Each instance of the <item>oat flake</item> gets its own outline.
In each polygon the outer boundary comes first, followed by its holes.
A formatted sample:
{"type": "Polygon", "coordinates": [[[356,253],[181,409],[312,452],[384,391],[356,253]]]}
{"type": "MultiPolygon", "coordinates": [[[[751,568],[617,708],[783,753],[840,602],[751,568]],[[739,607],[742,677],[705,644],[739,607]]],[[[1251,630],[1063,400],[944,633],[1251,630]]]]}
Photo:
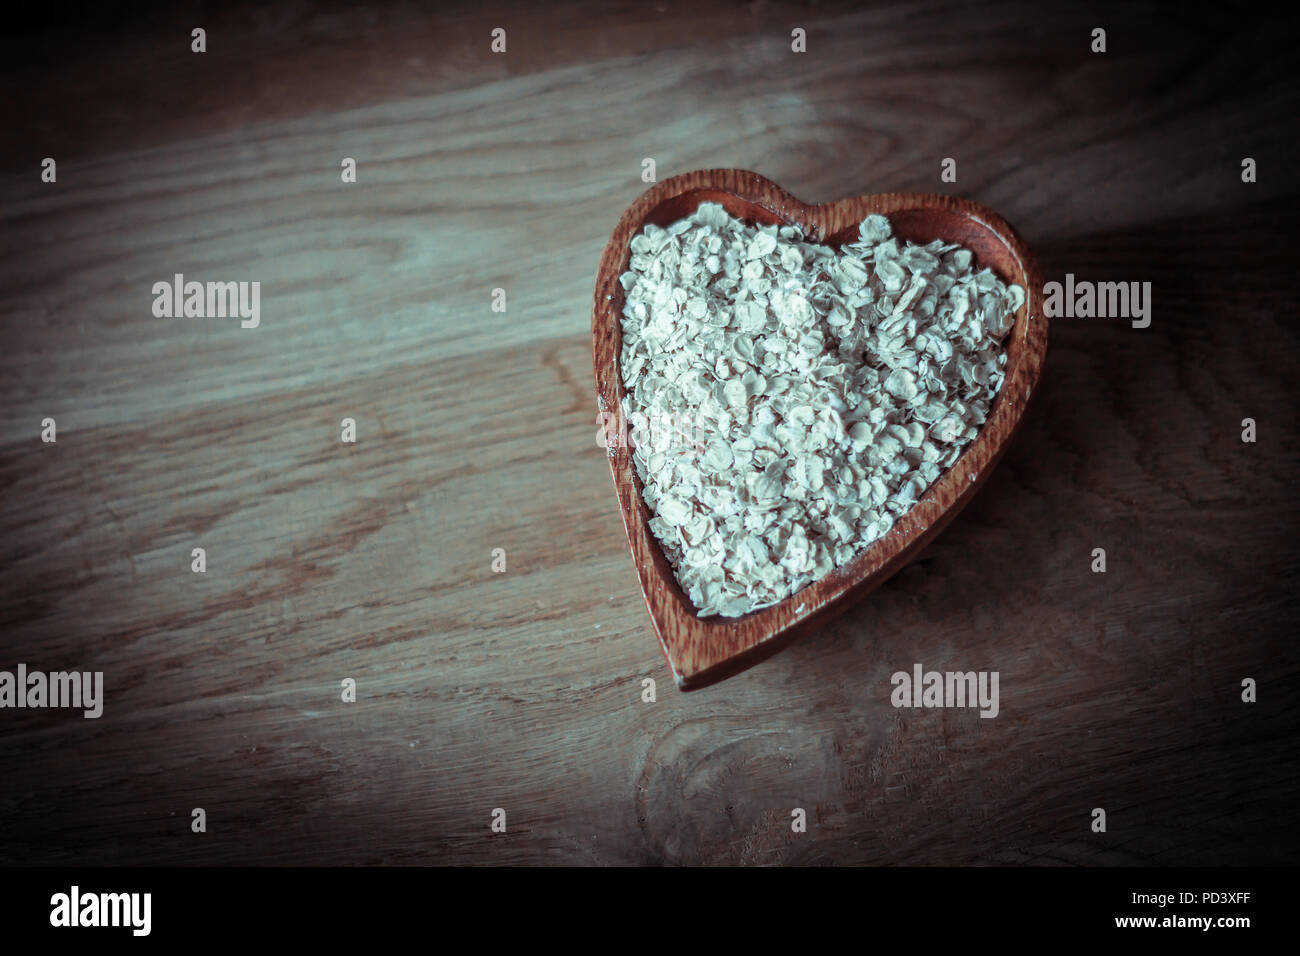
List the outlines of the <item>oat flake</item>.
{"type": "Polygon", "coordinates": [[[862,222],[858,240],[838,250],[805,242],[797,227],[753,226],[731,218],[719,204],[703,203],[694,214],[665,228],[649,225],[631,240],[630,269],[619,278],[626,292],[620,365],[634,459],[654,535],[699,614],[735,617],[777,602],[850,560],[889,530],[976,436],[1003,381],[1007,354],[1001,344],[1026,296],[1021,286],[1005,284],[987,268],[976,272],[971,251],[938,240],[922,246],[894,239],[888,219],[875,214],[862,222]]]}

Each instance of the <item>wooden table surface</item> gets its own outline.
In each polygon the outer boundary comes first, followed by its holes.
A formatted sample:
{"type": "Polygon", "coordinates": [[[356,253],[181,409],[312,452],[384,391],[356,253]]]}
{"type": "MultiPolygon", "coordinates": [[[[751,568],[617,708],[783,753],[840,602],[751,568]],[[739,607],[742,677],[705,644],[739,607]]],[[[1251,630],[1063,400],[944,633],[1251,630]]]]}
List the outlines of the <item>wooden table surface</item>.
{"type": "Polygon", "coordinates": [[[1261,18],[1198,19],[1119,6],[1040,16],[1037,6],[698,4],[486,5],[428,14],[415,4],[102,15],[55,27],[32,21],[4,38],[0,394],[0,668],[103,671],[105,712],[0,710],[0,863],[1218,864],[1290,862],[1296,853],[1297,383],[1295,84],[1287,35],[1261,18]],[[1057,319],[1040,393],[1008,455],[973,503],[912,566],[838,621],[736,678],[694,693],[677,692],[647,623],[597,432],[588,323],[595,265],[617,217],[640,192],[647,156],[660,177],[713,165],[755,169],[809,202],[895,189],[949,192],[991,205],[1027,237],[1048,277],[1153,283],[1151,327],[1114,319],[1057,319]],[[890,674],[924,668],[1000,672],[1000,712],[894,709],[890,674]],[[152,287],[173,277],[261,283],[261,321],[154,317],[152,287]],[[207,29],[207,53],[190,52],[192,27],[207,29]],[[1108,29],[1108,52],[1089,51],[1095,26],[1108,29]],[[490,52],[492,28],[507,29],[507,53],[490,52]],[[343,157],[357,160],[357,183],[340,182],[343,157]],[[339,441],[343,417],[356,419],[357,443],[339,441]],[[1257,160],[1258,182],[1242,183],[1242,157],[1257,160]],[[791,52],[792,29],[807,30],[807,54],[791,52]],[[57,420],[57,443],[40,441],[44,417],[57,420]],[[57,182],[40,181],[45,156],[57,159],[57,182]],[[1258,702],[1242,702],[1242,679],[1258,681],[1258,702]],[[206,549],[207,572],[190,571],[194,547],[206,549]],[[1107,573],[1092,573],[1093,548],[1106,549],[1107,573]]]}

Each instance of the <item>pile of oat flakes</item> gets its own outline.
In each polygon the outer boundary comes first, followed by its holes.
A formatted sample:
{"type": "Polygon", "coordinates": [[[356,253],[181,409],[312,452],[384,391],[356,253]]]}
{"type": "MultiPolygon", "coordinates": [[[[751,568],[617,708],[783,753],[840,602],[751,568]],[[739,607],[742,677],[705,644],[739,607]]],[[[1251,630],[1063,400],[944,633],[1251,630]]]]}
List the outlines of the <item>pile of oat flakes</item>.
{"type": "Polygon", "coordinates": [[[620,276],[625,293],[621,373],[626,392],[624,406],[652,531],[699,614],[735,617],[775,603],[839,566],[886,533],[976,436],[1003,381],[1006,353],[1001,343],[1025,297],[1021,286],[1007,286],[988,269],[975,271],[970,251],[938,240],[923,246],[896,241],[885,216],[869,216],[860,226],[859,240],[838,250],[806,242],[797,227],[753,226],[730,217],[721,206],[705,202],[693,215],[664,228],[649,225],[632,239],[629,271],[620,276]]]}

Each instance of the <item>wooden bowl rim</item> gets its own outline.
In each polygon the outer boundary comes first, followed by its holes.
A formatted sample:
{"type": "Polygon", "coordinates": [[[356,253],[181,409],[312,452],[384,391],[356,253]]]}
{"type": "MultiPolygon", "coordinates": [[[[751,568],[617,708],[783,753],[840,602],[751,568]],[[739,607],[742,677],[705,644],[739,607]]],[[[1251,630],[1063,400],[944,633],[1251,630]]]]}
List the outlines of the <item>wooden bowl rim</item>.
{"type": "Polygon", "coordinates": [[[678,175],[658,183],[641,195],[621,216],[600,260],[593,302],[593,360],[598,404],[611,472],[641,589],[659,644],[680,689],[687,690],[716,682],[773,653],[796,635],[848,608],[899,570],[928,543],[973,497],[1011,440],[1043,368],[1049,324],[1043,306],[1043,283],[1035,258],[1020,235],[990,208],[963,198],[927,193],[888,193],[867,195],[809,205],[758,173],[734,169],[709,169],[678,175]],[[849,562],[776,604],[738,618],[700,617],[680,586],[651,530],[629,447],[618,440],[623,394],[619,365],[623,289],[618,280],[628,264],[630,239],[660,206],[693,192],[722,194],[761,209],[777,220],[802,225],[810,241],[825,242],[874,211],[890,216],[907,211],[934,211],[962,215],[998,239],[1020,274],[1009,276],[995,267],[1001,277],[1026,287],[1026,300],[1007,339],[1009,355],[1005,379],[979,435],[892,529],[849,562]]]}

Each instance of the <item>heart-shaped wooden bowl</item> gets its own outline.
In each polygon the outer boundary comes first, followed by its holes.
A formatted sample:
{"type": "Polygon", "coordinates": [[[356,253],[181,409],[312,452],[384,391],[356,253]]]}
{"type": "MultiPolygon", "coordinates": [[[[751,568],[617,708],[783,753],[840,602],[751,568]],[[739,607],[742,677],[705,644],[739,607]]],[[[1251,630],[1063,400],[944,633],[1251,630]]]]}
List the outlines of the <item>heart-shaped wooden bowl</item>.
{"type": "Polygon", "coordinates": [[[701,687],[740,671],[787,644],[790,639],[842,612],[907,564],[968,503],[1005,450],[1020,421],[1044,364],[1049,324],[1042,305],[1042,279],[1032,254],[1014,230],[991,210],[965,199],[929,194],[880,194],[808,206],[759,174],[741,170],[721,169],[691,172],[660,182],[641,196],[621,217],[599,263],[592,320],[595,381],[604,439],[625,528],[651,621],[680,689],[701,687]],[[624,393],[619,366],[624,291],[618,279],[628,268],[631,238],[647,223],[665,226],[690,214],[704,201],[719,203],[733,216],[754,224],[798,224],[809,240],[837,247],[856,238],[859,222],[872,212],[887,215],[896,237],[922,243],[941,238],[973,250],[978,268],[988,266],[1004,280],[1024,287],[1027,297],[1006,340],[1008,356],[1004,383],[978,436],[912,508],[897,520],[890,532],[841,567],[777,604],[738,618],[700,617],[682,589],[651,531],[621,412],[624,393]]]}

